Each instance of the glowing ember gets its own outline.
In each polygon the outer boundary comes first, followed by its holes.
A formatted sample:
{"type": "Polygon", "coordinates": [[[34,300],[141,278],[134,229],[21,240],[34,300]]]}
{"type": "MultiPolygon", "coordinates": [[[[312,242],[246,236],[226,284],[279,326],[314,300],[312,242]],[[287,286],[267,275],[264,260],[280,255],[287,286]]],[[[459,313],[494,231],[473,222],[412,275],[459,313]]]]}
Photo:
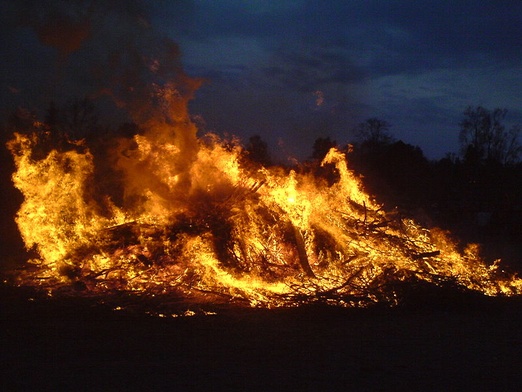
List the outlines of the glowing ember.
{"type": "MultiPolygon", "coordinates": [[[[28,249],[34,249],[39,257],[29,261],[36,267],[20,274],[20,284],[41,286],[50,289],[74,287],[81,293],[101,294],[118,291],[158,294],[172,293],[200,301],[222,299],[247,301],[252,306],[291,306],[318,301],[344,306],[363,306],[378,302],[397,304],[396,285],[406,281],[425,281],[436,285],[453,284],[490,295],[513,295],[522,293],[522,280],[502,274],[497,263],[488,266],[479,258],[477,248],[470,245],[463,253],[442,231],[425,229],[410,219],[387,213],[364,192],[359,181],[348,168],[346,158],[341,152],[332,149],[321,164],[335,167],[336,179],[332,185],[302,169],[267,168],[249,163],[238,142],[225,142],[212,135],[197,139],[195,125],[188,120],[184,106],[173,123],[147,123],[143,134],[113,140],[111,150],[98,153],[81,141],[69,141],[60,150],[46,147],[45,136],[16,134],[8,146],[13,154],[17,169],[12,179],[25,198],[16,218],[23,239],[28,249]],[[103,171],[96,165],[103,160],[103,171]]],[[[175,94],[165,94],[164,100],[177,99],[175,94]]]]}

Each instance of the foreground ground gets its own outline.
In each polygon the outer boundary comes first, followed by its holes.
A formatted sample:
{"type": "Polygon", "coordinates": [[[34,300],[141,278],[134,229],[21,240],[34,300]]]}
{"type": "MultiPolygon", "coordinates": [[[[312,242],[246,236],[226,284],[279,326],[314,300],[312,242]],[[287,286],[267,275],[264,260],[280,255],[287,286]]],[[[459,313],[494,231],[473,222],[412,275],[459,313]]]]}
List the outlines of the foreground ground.
{"type": "Polygon", "coordinates": [[[522,387],[522,303],[518,300],[482,300],[472,299],[453,302],[431,300],[396,309],[351,310],[316,306],[298,309],[274,310],[225,309],[216,315],[175,318],[151,317],[139,312],[116,311],[88,300],[74,299],[28,300],[27,292],[2,287],[1,318],[1,391],[92,391],[96,390],[119,391],[281,391],[519,391],[522,387]]]}

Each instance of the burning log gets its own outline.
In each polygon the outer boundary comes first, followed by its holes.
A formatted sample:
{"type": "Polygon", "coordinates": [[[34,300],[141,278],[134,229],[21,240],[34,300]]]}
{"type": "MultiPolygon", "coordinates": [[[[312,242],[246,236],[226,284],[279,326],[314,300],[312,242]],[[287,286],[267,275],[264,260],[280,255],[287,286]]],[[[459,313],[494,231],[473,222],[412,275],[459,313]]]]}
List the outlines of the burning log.
{"type": "Polygon", "coordinates": [[[306,247],[302,233],[294,224],[292,226],[294,233],[298,254],[299,262],[305,273],[308,277],[316,278],[316,277],[313,271],[310,266],[308,258],[306,251],[306,247]]]}
{"type": "Polygon", "coordinates": [[[440,251],[438,250],[435,251],[425,252],[413,255],[412,257],[415,261],[416,260],[433,257],[438,256],[440,255],[440,251]]]}

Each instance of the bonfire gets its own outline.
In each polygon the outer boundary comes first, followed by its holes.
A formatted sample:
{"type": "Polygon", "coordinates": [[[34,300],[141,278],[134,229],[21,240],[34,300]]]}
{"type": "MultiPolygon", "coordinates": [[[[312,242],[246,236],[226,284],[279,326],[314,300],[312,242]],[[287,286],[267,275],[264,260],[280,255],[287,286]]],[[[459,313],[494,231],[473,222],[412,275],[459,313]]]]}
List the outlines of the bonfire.
{"type": "Polygon", "coordinates": [[[333,175],[328,181],[302,166],[286,167],[267,167],[251,162],[238,140],[223,140],[212,134],[197,137],[198,130],[188,114],[186,97],[166,88],[158,95],[163,115],[140,124],[141,131],[131,137],[116,136],[91,146],[87,141],[65,139],[53,146],[53,130],[35,123],[36,133],[16,133],[8,145],[16,164],[13,182],[25,197],[16,219],[23,240],[33,256],[17,277],[17,284],[39,287],[51,294],[66,291],[79,295],[102,296],[116,292],[142,296],[173,296],[196,302],[240,303],[255,307],[295,306],[319,302],[344,307],[363,307],[379,303],[394,305],[400,302],[400,289],[404,283],[425,282],[434,286],[458,287],[492,296],[510,296],[522,293],[522,280],[501,271],[499,261],[488,264],[481,259],[476,245],[461,247],[446,233],[436,228],[425,228],[394,210],[386,209],[365,192],[360,180],[350,169],[346,154],[332,148],[321,163],[333,175]]]}

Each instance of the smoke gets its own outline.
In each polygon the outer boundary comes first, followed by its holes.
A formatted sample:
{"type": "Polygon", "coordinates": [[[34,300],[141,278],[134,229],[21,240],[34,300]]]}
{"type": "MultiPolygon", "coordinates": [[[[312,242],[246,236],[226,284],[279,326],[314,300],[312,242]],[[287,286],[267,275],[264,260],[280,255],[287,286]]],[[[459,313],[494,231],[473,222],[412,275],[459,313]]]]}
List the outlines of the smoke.
{"type": "MultiPolygon", "coordinates": [[[[124,137],[111,142],[111,151],[104,151],[97,156],[99,166],[106,168],[111,167],[122,175],[126,200],[138,200],[148,188],[163,189],[165,184],[159,173],[164,159],[169,159],[169,165],[173,168],[172,177],[177,178],[177,184],[185,186],[189,179],[189,171],[198,151],[197,129],[190,119],[187,105],[202,82],[185,74],[178,45],[152,28],[145,2],[137,0],[106,1],[102,0],[62,0],[26,1],[12,0],[2,7],[13,20],[9,27],[10,34],[26,47],[23,56],[13,49],[8,57],[12,67],[20,67],[27,72],[8,82],[8,94],[23,96],[21,101],[43,117],[51,102],[63,105],[72,99],[85,99],[97,108],[101,123],[116,128],[124,122],[133,123],[141,139],[124,137]],[[32,80],[29,86],[25,80],[32,80]]],[[[167,200],[172,189],[167,187],[163,197],[167,200]]],[[[96,130],[91,130],[90,139],[97,139],[96,130]]]]}
{"type": "Polygon", "coordinates": [[[90,34],[91,24],[91,14],[89,5],[85,2],[69,2],[67,7],[65,1],[47,1],[35,2],[23,1],[17,3],[20,7],[18,15],[20,24],[33,29],[41,43],[53,47],[58,50],[61,56],[67,56],[80,49],[83,42],[87,39],[90,34]]]}
{"type": "MultiPolygon", "coordinates": [[[[31,108],[42,108],[52,100],[59,103],[69,99],[87,97],[92,100],[106,103],[103,98],[109,97],[119,113],[123,112],[138,124],[144,125],[159,116],[166,122],[176,122],[188,115],[183,109],[187,100],[191,99],[195,89],[199,86],[199,82],[187,76],[182,69],[179,48],[173,41],[155,31],[150,24],[145,4],[139,0],[119,1],[74,0],[12,1],[5,3],[3,11],[14,21],[10,23],[6,37],[16,39],[24,47],[22,53],[16,53],[14,46],[4,57],[12,66],[25,70],[25,75],[20,74],[16,80],[12,79],[5,90],[11,94],[15,91],[31,95],[24,100],[30,103],[31,108]],[[178,94],[179,106],[171,100],[167,109],[163,103],[166,86],[178,94]],[[27,85],[24,80],[30,79],[33,85],[27,85]]],[[[101,108],[104,112],[114,114],[113,108],[101,108]]]]}

